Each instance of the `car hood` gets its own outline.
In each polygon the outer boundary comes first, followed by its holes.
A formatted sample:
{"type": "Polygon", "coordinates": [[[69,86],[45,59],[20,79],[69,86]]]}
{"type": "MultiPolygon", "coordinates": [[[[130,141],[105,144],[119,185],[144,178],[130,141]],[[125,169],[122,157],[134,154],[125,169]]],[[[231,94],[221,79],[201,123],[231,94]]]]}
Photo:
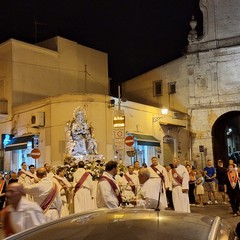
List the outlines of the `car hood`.
{"type": "Polygon", "coordinates": [[[197,214],[179,213],[172,211],[163,211],[127,209],[107,210],[101,209],[98,210],[81,214],[74,214],[69,216],[28,230],[10,237],[6,239],[42,240],[63,240],[67,239],[76,240],[112,240],[135,239],[139,240],[143,239],[148,240],[170,239],[193,240],[208,239],[209,234],[215,217],[197,214]]]}

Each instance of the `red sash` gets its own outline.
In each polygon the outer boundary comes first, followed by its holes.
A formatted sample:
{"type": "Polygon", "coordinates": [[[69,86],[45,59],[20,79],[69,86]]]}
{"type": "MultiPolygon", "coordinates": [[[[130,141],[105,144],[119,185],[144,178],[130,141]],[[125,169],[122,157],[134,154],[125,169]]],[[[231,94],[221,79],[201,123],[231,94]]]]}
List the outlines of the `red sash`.
{"type": "Polygon", "coordinates": [[[164,183],[165,181],[163,174],[153,165],[149,166],[154,170],[161,179],[164,183]]]}
{"type": "Polygon", "coordinates": [[[11,222],[10,214],[11,212],[9,210],[9,206],[6,206],[1,212],[1,217],[3,225],[3,228],[5,233],[5,237],[11,236],[12,235],[16,233],[13,229],[11,222]]]}
{"type": "Polygon", "coordinates": [[[3,179],[0,186],[0,195],[2,193],[5,183],[5,181],[3,179]]]}
{"type": "MultiPolygon", "coordinates": [[[[133,184],[133,182],[131,178],[126,174],[124,174],[124,176],[126,179],[128,183],[132,183],[133,184]]],[[[135,196],[135,189],[136,191],[135,185],[132,185],[131,186],[132,191],[134,194],[135,196]]]]}
{"type": "Polygon", "coordinates": [[[183,179],[177,172],[175,168],[173,168],[172,171],[172,175],[174,179],[178,184],[179,182],[179,185],[182,185],[183,179]]]}
{"type": "Polygon", "coordinates": [[[86,171],[82,176],[78,182],[75,187],[74,194],[79,190],[86,179],[89,175],[88,171],[87,173],[86,171]]]}
{"type": "Polygon", "coordinates": [[[121,202],[122,204],[122,199],[121,195],[117,186],[114,182],[114,181],[105,176],[101,176],[100,180],[98,181],[102,181],[107,180],[111,186],[118,200],[120,206],[121,202]]]}
{"type": "Polygon", "coordinates": [[[238,181],[238,174],[236,173],[234,174],[234,178],[231,177],[230,172],[228,172],[228,178],[232,188],[235,189],[236,186],[238,181]]]}
{"type": "Polygon", "coordinates": [[[53,187],[46,198],[41,204],[40,206],[42,209],[44,213],[46,213],[50,207],[56,196],[57,192],[57,187],[56,183],[52,183],[55,185],[53,187]]]}

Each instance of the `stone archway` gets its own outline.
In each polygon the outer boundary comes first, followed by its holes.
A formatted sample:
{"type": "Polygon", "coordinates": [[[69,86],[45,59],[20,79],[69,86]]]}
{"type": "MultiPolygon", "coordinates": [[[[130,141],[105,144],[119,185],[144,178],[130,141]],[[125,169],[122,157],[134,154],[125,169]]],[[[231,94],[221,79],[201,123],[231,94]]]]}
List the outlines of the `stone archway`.
{"type": "Polygon", "coordinates": [[[236,151],[240,151],[240,111],[232,111],[224,114],[217,119],[212,128],[212,137],[213,155],[214,161],[216,164],[218,159],[219,159],[223,160],[225,165],[227,166],[229,157],[229,154],[236,151]],[[229,138],[233,139],[233,145],[229,146],[229,138]],[[230,128],[232,131],[231,133],[229,130],[230,128]]]}

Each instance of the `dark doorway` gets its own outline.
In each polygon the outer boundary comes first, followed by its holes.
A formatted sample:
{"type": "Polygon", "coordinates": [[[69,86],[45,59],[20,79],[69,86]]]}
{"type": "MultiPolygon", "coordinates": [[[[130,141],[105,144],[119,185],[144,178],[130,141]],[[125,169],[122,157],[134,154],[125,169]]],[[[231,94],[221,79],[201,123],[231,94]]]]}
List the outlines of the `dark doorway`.
{"type": "Polygon", "coordinates": [[[228,164],[228,160],[233,157],[236,159],[233,159],[235,163],[240,164],[240,155],[239,153],[239,158],[234,156],[240,151],[240,111],[233,111],[226,113],[219,117],[214,124],[212,128],[212,135],[213,151],[213,155],[214,161],[216,164],[219,159],[223,160],[225,166],[229,165],[228,164]]]}

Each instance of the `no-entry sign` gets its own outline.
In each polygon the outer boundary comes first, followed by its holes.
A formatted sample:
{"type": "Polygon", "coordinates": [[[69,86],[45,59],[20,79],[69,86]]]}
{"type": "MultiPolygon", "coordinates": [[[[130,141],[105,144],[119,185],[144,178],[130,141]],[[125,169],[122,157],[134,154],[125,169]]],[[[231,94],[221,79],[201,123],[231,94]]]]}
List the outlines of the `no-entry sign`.
{"type": "Polygon", "coordinates": [[[41,153],[39,149],[35,148],[33,149],[32,150],[30,154],[31,157],[35,159],[38,159],[41,155],[41,153]]]}
{"type": "Polygon", "coordinates": [[[126,145],[130,147],[131,146],[134,144],[134,138],[131,136],[127,136],[124,141],[126,145]]]}

